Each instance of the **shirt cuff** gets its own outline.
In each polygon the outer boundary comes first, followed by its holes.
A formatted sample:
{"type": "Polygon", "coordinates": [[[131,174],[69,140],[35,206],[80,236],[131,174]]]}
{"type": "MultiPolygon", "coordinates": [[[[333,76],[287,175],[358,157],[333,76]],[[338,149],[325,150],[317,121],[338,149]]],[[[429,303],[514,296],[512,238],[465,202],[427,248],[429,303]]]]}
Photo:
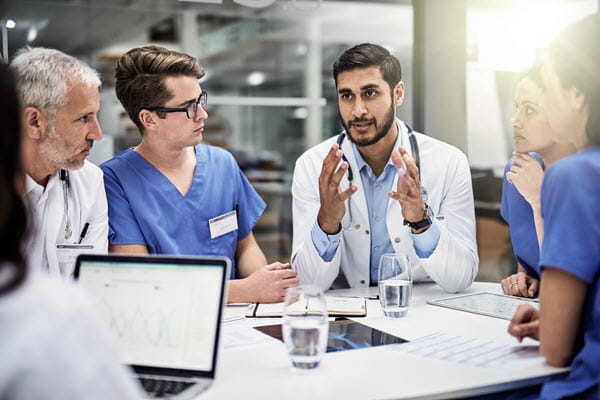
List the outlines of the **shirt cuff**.
{"type": "Polygon", "coordinates": [[[439,241],[440,235],[440,230],[435,218],[429,228],[425,231],[419,234],[414,234],[411,229],[409,233],[413,241],[413,245],[416,253],[419,258],[428,258],[435,250],[439,241]]]}
{"type": "Polygon", "coordinates": [[[335,234],[329,235],[322,231],[316,220],[311,231],[311,236],[313,244],[319,256],[326,262],[330,262],[334,257],[340,242],[342,234],[342,230],[335,234]]]}

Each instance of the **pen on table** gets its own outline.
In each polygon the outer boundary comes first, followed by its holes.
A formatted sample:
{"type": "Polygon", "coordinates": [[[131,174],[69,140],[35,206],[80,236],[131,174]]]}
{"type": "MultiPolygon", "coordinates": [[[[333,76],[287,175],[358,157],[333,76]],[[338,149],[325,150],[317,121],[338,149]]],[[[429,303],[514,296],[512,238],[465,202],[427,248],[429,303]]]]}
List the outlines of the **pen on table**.
{"type": "Polygon", "coordinates": [[[86,235],[90,224],[86,222],[83,228],[78,241],[78,244],[81,244],[82,240],[84,239],[86,235]]]}

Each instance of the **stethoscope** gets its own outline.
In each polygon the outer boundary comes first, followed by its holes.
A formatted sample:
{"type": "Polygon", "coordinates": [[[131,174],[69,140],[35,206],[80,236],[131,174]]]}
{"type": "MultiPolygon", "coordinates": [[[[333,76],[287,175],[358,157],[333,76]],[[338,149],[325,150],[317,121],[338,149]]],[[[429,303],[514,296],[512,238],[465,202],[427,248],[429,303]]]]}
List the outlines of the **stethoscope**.
{"type": "MultiPolygon", "coordinates": [[[[421,175],[420,152],[416,136],[413,131],[412,127],[407,123],[403,122],[407,129],[407,132],[411,148],[411,153],[419,174],[419,180],[421,180],[421,175]]],[[[342,228],[348,230],[359,229],[361,224],[354,224],[352,215],[351,196],[348,199],[348,203],[349,221],[347,225],[342,228]]],[[[354,176],[353,171],[349,162],[344,153],[342,156],[342,160],[348,164],[348,187],[352,186],[354,176]]],[[[427,191],[422,182],[421,183],[421,195],[423,202],[427,202],[427,198],[428,196],[427,191]]],[[[337,143],[340,149],[346,136],[345,132],[338,134],[337,143]]]]}
{"type": "MultiPolygon", "coordinates": [[[[409,138],[411,149],[411,153],[414,160],[419,173],[419,178],[421,178],[420,157],[420,152],[417,140],[414,134],[413,129],[407,122],[403,122],[407,129],[407,133],[409,138]]],[[[348,177],[349,185],[352,186],[353,176],[353,171],[348,160],[344,154],[342,158],[348,165],[348,177]]],[[[346,136],[345,131],[339,134],[337,139],[337,143],[340,149],[344,140],[346,136]]]]}
{"type": "Polygon", "coordinates": [[[65,227],[65,239],[70,239],[72,235],[72,229],[69,216],[68,191],[70,185],[69,174],[68,170],[61,169],[59,174],[63,190],[64,208],[65,220],[66,218],[65,227]]]}

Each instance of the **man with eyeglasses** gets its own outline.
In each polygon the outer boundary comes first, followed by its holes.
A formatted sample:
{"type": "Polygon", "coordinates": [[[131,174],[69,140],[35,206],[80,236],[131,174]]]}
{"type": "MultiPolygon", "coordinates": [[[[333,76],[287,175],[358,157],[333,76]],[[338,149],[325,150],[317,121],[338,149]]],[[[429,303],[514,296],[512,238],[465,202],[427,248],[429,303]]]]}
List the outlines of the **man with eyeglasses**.
{"type": "Polygon", "coordinates": [[[290,269],[289,264],[275,263],[268,265],[265,257],[255,240],[252,229],[264,210],[265,204],[242,173],[232,155],[223,149],[201,144],[206,118],[207,93],[200,87],[198,80],[205,75],[202,66],[192,56],[155,46],[131,49],[118,60],[116,70],[116,94],[143,137],[139,145],[100,165],[104,172],[109,212],[109,251],[117,253],[142,254],[208,255],[229,256],[233,266],[227,302],[278,302],[283,300],[286,287],[298,285],[295,270],[290,269]]]}
{"type": "Polygon", "coordinates": [[[98,89],[101,84],[98,73],[82,61],[54,49],[28,47],[19,51],[10,66],[17,79],[18,93],[22,103],[23,149],[23,158],[26,175],[24,199],[31,215],[30,234],[26,247],[28,263],[33,270],[41,270],[53,277],[68,279],[72,276],[77,255],[84,252],[106,253],[108,246],[107,238],[108,226],[107,205],[101,169],[86,160],[95,141],[102,139],[102,133],[97,117],[100,106],[98,89]]]}

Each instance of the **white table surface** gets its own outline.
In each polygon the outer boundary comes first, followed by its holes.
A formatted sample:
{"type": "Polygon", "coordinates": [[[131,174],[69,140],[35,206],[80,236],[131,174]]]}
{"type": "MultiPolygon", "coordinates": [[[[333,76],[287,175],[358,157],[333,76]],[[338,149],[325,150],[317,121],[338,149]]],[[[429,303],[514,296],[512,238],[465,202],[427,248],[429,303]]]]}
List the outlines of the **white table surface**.
{"type": "MultiPolygon", "coordinates": [[[[205,399],[336,399],[429,399],[456,398],[510,389],[541,382],[546,376],[567,371],[549,366],[542,361],[526,368],[504,369],[477,368],[396,352],[385,346],[329,353],[325,354],[320,366],[313,370],[299,370],[292,367],[283,343],[272,340],[267,343],[243,347],[221,348],[217,364],[217,375],[213,386],[198,398],[205,399]]],[[[410,340],[438,331],[473,337],[490,339],[499,343],[516,344],[516,340],[507,334],[508,321],[500,319],[426,304],[426,300],[451,296],[436,285],[431,283],[414,284],[411,305],[407,317],[399,319],[385,319],[378,300],[367,300],[367,317],[351,319],[399,337],[410,340]]],[[[491,283],[474,283],[470,288],[460,294],[482,291],[500,293],[500,285],[491,283]]],[[[376,295],[377,287],[365,289],[347,289],[335,291],[335,295],[376,295]]],[[[258,319],[247,322],[258,325],[281,323],[280,319],[258,319]]],[[[245,307],[228,307],[227,314],[244,314],[245,307]]],[[[251,326],[239,326],[238,330],[252,330],[251,326]]]]}

